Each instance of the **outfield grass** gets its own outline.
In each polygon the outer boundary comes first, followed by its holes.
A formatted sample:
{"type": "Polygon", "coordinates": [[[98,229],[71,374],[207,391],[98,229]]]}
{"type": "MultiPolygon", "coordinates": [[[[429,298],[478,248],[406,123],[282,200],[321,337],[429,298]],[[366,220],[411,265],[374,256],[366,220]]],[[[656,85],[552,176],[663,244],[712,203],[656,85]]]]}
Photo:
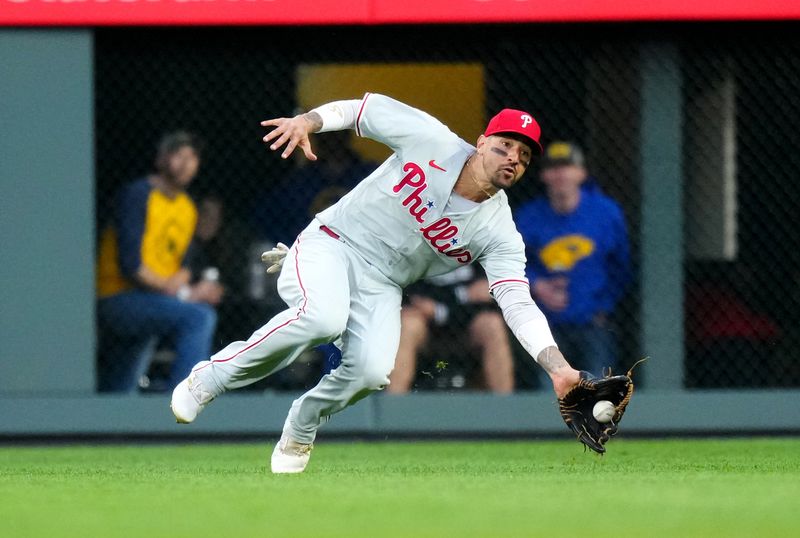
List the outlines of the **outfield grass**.
{"type": "Polygon", "coordinates": [[[0,535],[4,537],[256,537],[396,536],[487,537],[543,536],[608,537],[692,536],[703,537],[757,537],[800,536],[800,439],[710,440],[614,440],[603,459],[582,451],[576,442],[476,442],[362,443],[322,442],[315,450],[308,470],[303,475],[275,476],[266,472],[271,447],[261,444],[217,444],[30,448],[0,447],[0,535]]]}

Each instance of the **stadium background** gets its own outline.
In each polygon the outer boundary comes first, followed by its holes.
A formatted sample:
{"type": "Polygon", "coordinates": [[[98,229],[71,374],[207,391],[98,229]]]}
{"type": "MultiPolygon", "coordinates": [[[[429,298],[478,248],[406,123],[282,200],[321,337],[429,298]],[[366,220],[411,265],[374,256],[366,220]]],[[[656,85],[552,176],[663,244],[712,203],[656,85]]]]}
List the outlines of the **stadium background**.
{"type": "MultiPolygon", "coordinates": [[[[320,25],[236,27],[117,27],[103,21],[59,19],[69,26],[101,25],[93,29],[0,29],[2,124],[0,159],[3,299],[0,328],[0,436],[99,434],[187,435],[170,423],[164,395],[104,396],[94,395],[94,242],[113,188],[147,170],[156,138],[166,130],[185,126],[203,135],[209,148],[195,191],[221,195],[230,224],[246,230],[250,201],[279,180],[293,164],[278,162],[261,146],[258,120],[289,113],[305,105],[301,73],[333,67],[354,69],[368,80],[370,71],[392,67],[418,73],[438,68],[459,78],[436,93],[421,80],[374,78],[357,93],[380,90],[432,111],[467,139],[474,139],[490,113],[505,105],[530,109],[544,127],[545,139],[573,138],[587,149],[591,169],[605,189],[622,202],[631,232],[638,278],[616,322],[625,338],[626,367],[645,354],[652,360],[639,372],[642,390],[626,422],[630,432],[799,431],[800,372],[797,322],[800,303],[800,240],[792,222],[800,188],[796,182],[800,83],[800,45],[794,21],[654,22],[648,19],[693,19],[674,15],[642,16],[638,22],[534,21],[512,23],[474,18],[458,24],[320,25]]],[[[324,431],[348,433],[562,433],[551,395],[537,388],[534,374],[519,362],[520,392],[506,399],[464,390],[421,391],[404,398],[374,397],[343,413],[324,431]]],[[[297,384],[245,392],[220,402],[191,433],[263,434],[278,431],[297,384]]],[[[250,295],[253,237],[243,233],[231,250],[230,303],[220,328],[219,343],[250,333],[275,305],[250,295]]],[[[511,195],[515,204],[540,191],[533,175],[511,195]]],[[[769,12],[740,18],[775,19],[769,12]]],[[[3,24],[34,24],[9,17],[3,24]]],[[[448,357],[454,371],[463,356],[448,357]]],[[[306,371],[294,383],[307,382],[306,371]]]]}

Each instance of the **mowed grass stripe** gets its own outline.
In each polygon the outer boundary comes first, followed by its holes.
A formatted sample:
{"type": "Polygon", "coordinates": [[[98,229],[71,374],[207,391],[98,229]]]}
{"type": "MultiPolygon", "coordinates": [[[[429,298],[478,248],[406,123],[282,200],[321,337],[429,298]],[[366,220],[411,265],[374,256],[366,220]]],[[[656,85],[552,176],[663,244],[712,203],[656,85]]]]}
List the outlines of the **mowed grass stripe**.
{"type": "Polygon", "coordinates": [[[186,536],[560,536],[800,536],[800,438],[681,440],[613,440],[605,458],[586,453],[573,441],[367,443],[319,442],[306,474],[278,477],[267,472],[271,446],[262,444],[204,444],[132,446],[0,447],[0,537],[105,536],[179,537],[186,536]]]}

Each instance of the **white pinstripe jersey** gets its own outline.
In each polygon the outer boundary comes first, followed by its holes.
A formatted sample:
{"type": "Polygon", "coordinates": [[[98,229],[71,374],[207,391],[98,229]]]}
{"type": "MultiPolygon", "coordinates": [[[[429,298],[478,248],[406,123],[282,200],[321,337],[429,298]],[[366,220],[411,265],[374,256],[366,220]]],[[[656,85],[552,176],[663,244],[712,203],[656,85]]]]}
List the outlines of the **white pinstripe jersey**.
{"type": "Polygon", "coordinates": [[[527,282],[524,272],[525,258],[523,241],[513,222],[506,194],[502,191],[468,211],[445,213],[446,205],[465,162],[476,149],[430,115],[383,95],[367,93],[362,100],[355,126],[357,134],[384,143],[395,153],[337,203],[316,216],[318,220],[340,234],[348,244],[395,283],[403,287],[422,278],[443,274],[465,264],[477,261],[483,266],[491,284],[507,280],[527,282]]]}

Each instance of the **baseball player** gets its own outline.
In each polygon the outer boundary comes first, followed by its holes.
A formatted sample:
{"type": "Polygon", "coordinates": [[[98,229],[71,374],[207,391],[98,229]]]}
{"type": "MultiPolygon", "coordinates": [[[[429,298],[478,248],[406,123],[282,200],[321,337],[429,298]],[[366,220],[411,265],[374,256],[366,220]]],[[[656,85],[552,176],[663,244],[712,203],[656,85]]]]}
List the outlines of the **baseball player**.
{"type": "Polygon", "coordinates": [[[194,367],[191,374],[173,392],[171,406],[178,423],[191,423],[206,405],[225,391],[251,384],[289,365],[308,347],[341,339],[343,357],[341,365],[321,379],[317,385],[293,402],[271,460],[272,473],[298,473],[306,468],[318,428],[335,413],[387,385],[399,342],[402,288],[420,279],[449,272],[465,264],[480,262],[489,280],[491,294],[501,308],[507,324],[530,355],[549,375],[558,398],[565,396],[582,378],[557,349],[544,316],[533,301],[525,274],[524,244],[512,220],[505,190],[520,180],[534,157],[541,153],[539,125],[529,113],[506,108],[493,117],[473,147],[432,116],[388,97],[367,93],[362,99],[335,101],[295,117],[264,120],[261,125],[273,128],[263,140],[286,159],[298,146],[309,160],[316,160],[308,134],[347,129],[390,146],[395,153],[336,204],[316,215],[287,252],[278,281],[278,291],[288,306],[245,341],[234,342],[194,367]]]}

